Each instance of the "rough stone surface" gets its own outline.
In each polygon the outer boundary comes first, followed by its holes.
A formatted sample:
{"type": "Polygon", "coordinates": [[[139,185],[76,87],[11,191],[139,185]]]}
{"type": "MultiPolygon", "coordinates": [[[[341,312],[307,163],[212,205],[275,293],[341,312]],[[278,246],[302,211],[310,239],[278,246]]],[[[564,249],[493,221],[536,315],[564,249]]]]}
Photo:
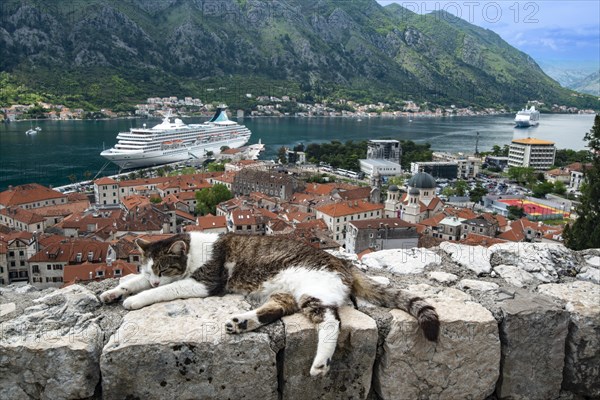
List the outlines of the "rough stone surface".
{"type": "Polygon", "coordinates": [[[33,301],[35,305],[26,308],[23,313],[14,318],[3,323],[0,339],[0,399],[78,399],[92,396],[100,379],[99,360],[102,344],[102,331],[96,321],[94,313],[100,307],[100,303],[95,295],[85,287],[74,285],[60,291],[55,291],[33,301]]]}
{"type": "Polygon", "coordinates": [[[429,300],[436,308],[441,320],[441,329],[440,338],[437,344],[426,340],[419,329],[416,319],[401,310],[391,310],[392,319],[391,328],[383,344],[383,353],[376,364],[374,380],[375,389],[382,399],[483,399],[493,393],[499,375],[500,355],[500,344],[497,323],[491,313],[481,306],[473,302],[469,295],[452,288],[435,288],[425,285],[416,285],[409,288],[429,300]]]}
{"type": "Polygon", "coordinates": [[[223,328],[226,321],[233,314],[250,309],[250,305],[240,296],[226,296],[217,298],[180,300],[155,304],[140,310],[128,312],[117,332],[111,337],[102,354],[101,363],[103,396],[107,398],[182,399],[277,399],[277,378],[276,353],[271,347],[271,340],[268,333],[259,331],[229,336],[223,328]]]}
{"type": "Polygon", "coordinates": [[[15,303],[8,303],[6,304],[0,304],[0,317],[8,316],[16,311],[16,307],[15,303]]]}
{"type": "Polygon", "coordinates": [[[577,279],[592,282],[596,284],[600,284],[600,269],[589,266],[584,266],[577,275],[577,279]]]}
{"type": "Polygon", "coordinates": [[[537,283],[535,277],[530,273],[518,267],[513,266],[509,265],[499,265],[494,267],[494,271],[509,284],[518,287],[527,287],[532,284],[537,283]]]}
{"type": "Polygon", "coordinates": [[[361,260],[363,264],[369,268],[380,269],[386,269],[393,273],[398,275],[411,274],[419,274],[424,272],[425,267],[431,264],[435,264],[440,262],[440,257],[434,252],[426,249],[418,248],[413,248],[409,249],[404,249],[384,250],[364,255],[361,260]]]}
{"type": "Polygon", "coordinates": [[[489,249],[490,257],[490,261],[493,266],[502,265],[510,265],[518,267],[532,274],[535,278],[544,283],[555,282],[562,276],[575,277],[581,265],[579,258],[575,253],[560,244],[540,243],[505,243],[493,245],[489,249]]]}
{"type": "Polygon", "coordinates": [[[462,266],[472,271],[479,276],[479,275],[491,273],[492,268],[490,262],[490,254],[488,248],[480,246],[470,246],[448,242],[444,242],[440,244],[440,249],[441,249],[451,255],[452,260],[462,266]]]}
{"type": "Polygon", "coordinates": [[[376,323],[372,318],[350,307],[340,308],[341,330],[338,340],[338,346],[331,362],[331,368],[327,376],[313,379],[309,374],[310,367],[316,354],[317,338],[317,331],[314,325],[300,313],[283,318],[286,335],[286,346],[283,352],[283,367],[282,374],[284,399],[365,399],[370,389],[377,346],[378,335],[376,323]]]}
{"type": "Polygon", "coordinates": [[[563,379],[563,388],[575,393],[592,398],[600,398],[600,286],[590,282],[576,281],[571,283],[561,284],[547,284],[538,286],[538,291],[566,302],[566,308],[570,314],[569,332],[567,338],[565,364],[563,379]]]}
{"type": "Polygon", "coordinates": [[[447,284],[454,283],[457,279],[458,281],[458,276],[454,274],[441,271],[433,271],[428,274],[429,278],[438,282],[447,284]]]}
{"type": "Polygon", "coordinates": [[[470,279],[463,279],[457,285],[459,289],[467,290],[488,291],[495,291],[499,288],[498,284],[491,282],[481,281],[470,279]]]}
{"type": "Polygon", "coordinates": [[[568,330],[569,320],[569,314],[549,297],[530,293],[524,290],[517,290],[513,298],[498,302],[498,306],[502,314],[502,321],[500,325],[500,334],[502,346],[502,357],[501,374],[497,389],[498,397],[503,399],[522,400],[537,400],[556,399],[560,394],[565,351],[565,342],[568,330]]]}

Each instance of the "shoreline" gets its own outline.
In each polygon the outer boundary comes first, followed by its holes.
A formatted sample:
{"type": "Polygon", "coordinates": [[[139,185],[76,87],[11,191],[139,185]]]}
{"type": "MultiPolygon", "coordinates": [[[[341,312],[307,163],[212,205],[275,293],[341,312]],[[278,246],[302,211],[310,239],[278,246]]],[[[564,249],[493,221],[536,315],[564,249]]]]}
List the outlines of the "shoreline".
{"type": "MultiPolygon", "coordinates": [[[[335,118],[352,119],[356,120],[361,119],[363,120],[377,118],[386,119],[439,118],[483,117],[512,115],[515,113],[509,112],[501,113],[497,113],[458,115],[453,114],[439,115],[421,114],[394,116],[395,115],[377,115],[373,116],[365,115],[361,116],[327,115],[273,115],[245,116],[240,120],[249,119],[272,118],[296,118],[300,119],[319,118],[335,118]]],[[[4,121],[1,123],[8,124],[35,121],[52,122],[89,121],[101,121],[124,120],[134,119],[145,120],[160,120],[161,116],[127,116],[125,117],[89,119],[80,119],[76,118],[68,119],[26,119],[12,120],[8,123],[4,121]]],[[[593,113],[541,113],[541,115],[570,115],[577,116],[596,115],[593,113]]],[[[180,116],[180,118],[210,118],[210,115],[187,115],[185,116],[180,116]]],[[[231,116],[231,120],[239,120],[239,118],[231,116]]]]}

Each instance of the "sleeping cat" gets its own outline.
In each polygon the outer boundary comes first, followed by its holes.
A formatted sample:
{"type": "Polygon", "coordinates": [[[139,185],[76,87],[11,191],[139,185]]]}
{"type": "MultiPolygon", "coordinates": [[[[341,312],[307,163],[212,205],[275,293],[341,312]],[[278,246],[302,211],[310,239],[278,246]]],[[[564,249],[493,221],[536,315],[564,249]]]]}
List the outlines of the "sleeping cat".
{"type": "Polygon", "coordinates": [[[124,297],[123,306],[128,310],[138,309],[158,302],[197,297],[218,296],[228,293],[251,295],[261,300],[263,304],[256,309],[233,316],[225,325],[226,331],[231,334],[247,332],[291,314],[301,312],[321,328],[328,329],[319,329],[317,352],[310,371],[311,376],[323,375],[328,372],[332,356],[336,347],[340,323],[337,309],[358,297],[381,306],[400,308],[417,318],[426,338],[432,341],[437,341],[439,330],[439,320],[435,309],[421,298],[399,289],[387,288],[368,277],[350,262],[292,240],[275,236],[222,235],[193,232],[151,243],[138,239],[136,243],[142,252],[142,273],[101,294],[101,301],[109,303],[124,297]]]}

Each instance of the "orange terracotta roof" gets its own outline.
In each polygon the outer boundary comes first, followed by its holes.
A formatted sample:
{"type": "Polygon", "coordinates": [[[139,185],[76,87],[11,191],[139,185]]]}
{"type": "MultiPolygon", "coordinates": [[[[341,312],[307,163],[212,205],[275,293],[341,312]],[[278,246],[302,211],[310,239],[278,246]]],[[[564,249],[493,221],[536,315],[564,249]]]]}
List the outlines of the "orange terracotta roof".
{"type": "Polygon", "coordinates": [[[51,244],[30,258],[28,262],[50,262],[52,261],[70,263],[70,264],[81,263],[88,260],[88,253],[92,253],[92,260],[98,262],[105,261],[109,246],[108,243],[93,240],[81,239],[72,239],[70,240],[51,244]],[[81,254],[81,261],[77,261],[78,254],[81,254]]]}
{"type": "Polygon", "coordinates": [[[374,250],[370,248],[368,248],[364,250],[357,255],[358,259],[361,260],[363,256],[374,252],[374,250]]]}
{"type": "Polygon", "coordinates": [[[91,263],[87,262],[77,265],[67,265],[64,267],[63,274],[65,286],[69,284],[94,280],[98,280],[119,277],[137,273],[137,269],[136,265],[128,263],[122,260],[116,260],[109,265],[105,263],[91,263]],[[120,270],[120,275],[115,275],[115,270],[120,270]],[[102,271],[102,276],[98,277],[98,271],[102,271]]]}
{"type": "Polygon", "coordinates": [[[104,177],[94,181],[94,184],[99,186],[102,185],[109,185],[115,184],[119,183],[115,180],[109,177],[104,177]]]}
{"type": "Polygon", "coordinates": [[[431,217],[420,222],[421,225],[426,226],[438,226],[439,224],[446,216],[444,213],[440,213],[431,217]]]}
{"type": "Polygon", "coordinates": [[[368,200],[372,189],[368,187],[362,187],[354,189],[339,192],[340,197],[345,200],[356,200],[363,199],[368,200]]]}
{"type": "Polygon", "coordinates": [[[323,219],[317,219],[309,221],[300,223],[296,225],[296,230],[324,230],[324,231],[328,230],[328,226],[327,225],[323,219]]]}
{"type": "Polygon", "coordinates": [[[460,240],[459,243],[472,246],[481,246],[488,247],[495,244],[504,243],[507,241],[499,238],[494,238],[482,235],[475,234],[469,233],[466,238],[460,240]]]}
{"type": "Polygon", "coordinates": [[[0,192],[0,203],[6,207],[32,203],[48,200],[66,198],[64,194],[35,183],[22,185],[0,192]]]}
{"type": "Polygon", "coordinates": [[[549,141],[533,138],[524,138],[522,139],[514,139],[513,138],[512,143],[514,143],[529,145],[553,145],[556,143],[549,141]]]}
{"type": "Polygon", "coordinates": [[[336,185],[333,183],[322,184],[316,183],[310,183],[306,185],[305,192],[309,194],[318,195],[327,195],[331,193],[335,188],[336,190],[336,185]]]}
{"type": "Polygon", "coordinates": [[[28,225],[33,224],[40,223],[46,220],[41,216],[29,210],[24,209],[19,207],[12,207],[0,209],[0,214],[8,217],[28,225]]]}
{"type": "Polygon", "coordinates": [[[177,216],[178,216],[189,221],[195,221],[196,219],[197,218],[193,215],[189,213],[179,210],[175,210],[176,217],[177,216]]]}
{"type": "Polygon", "coordinates": [[[391,228],[404,227],[406,228],[415,227],[416,225],[405,221],[399,218],[379,218],[377,219],[361,220],[355,221],[351,221],[350,224],[354,225],[356,228],[361,229],[378,228],[383,225],[391,228]]]}
{"type": "Polygon", "coordinates": [[[85,211],[91,205],[87,199],[82,201],[66,203],[32,209],[30,210],[38,215],[47,217],[56,216],[66,216],[85,211]]]}
{"type": "Polygon", "coordinates": [[[227,225],[226,216],[218,216],[206,215],[208,216],[198,217],[197,220],[197,225],[201,230],[208,229],[225,228],[227,225]]]}
{"type": "Polygon", "coordinates": [[[363,201],[359,201],[355,202],[342,202],[321,206],[316,210],[332,217],[336,217],[361,213],[379,210],[383,210],[384,206],[381,204],[376,204],[363,201]]]}

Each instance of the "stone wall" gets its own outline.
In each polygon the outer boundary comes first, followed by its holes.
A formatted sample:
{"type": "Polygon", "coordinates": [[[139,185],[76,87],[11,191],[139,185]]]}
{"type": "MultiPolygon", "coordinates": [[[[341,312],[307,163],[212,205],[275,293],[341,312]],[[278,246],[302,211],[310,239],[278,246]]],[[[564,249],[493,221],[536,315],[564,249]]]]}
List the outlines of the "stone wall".
{"type": "Polygon", "coordinates": [[[301,315],[293,315],[253,333],[226,335],[222,326],[229,315],[253,307],[241,296],[173,301],[126,313],[120,305],[102,305],[96,295],[117,282],[111,281],[56,290],[37,291],[29,287],[0,289],[0,399],[343,399],[571,399],[600,398],[600,288],[598,284],[599,250],[572,252],[559,245],[526,245],[468,249],[458,245],[433,250],[386,251],[367,256],[361,267],[381,282],[406,287],[429,300],[437,309],[442,323],[439,343],[426,342],[413,318],[400,310],[388,310],[360,302],[358,311],[349,305],[340,311],[342,327],[329,375],[323,378],[310,378],[309,371],[316,346],[316,329],[301,315]]]}

